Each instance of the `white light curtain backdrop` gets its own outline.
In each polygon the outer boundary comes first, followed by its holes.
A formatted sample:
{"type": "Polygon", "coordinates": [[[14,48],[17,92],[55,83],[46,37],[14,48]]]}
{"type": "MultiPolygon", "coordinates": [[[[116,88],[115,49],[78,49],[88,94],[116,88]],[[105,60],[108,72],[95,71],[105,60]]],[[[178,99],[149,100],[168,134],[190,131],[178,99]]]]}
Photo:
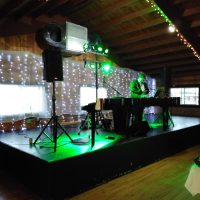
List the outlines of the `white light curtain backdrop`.
{"type": "MultiPolygon", "coordinates": [[[[52,83],[48,83],[43,80],[43,65],[42,56],[27,52],[0,51],[0,90],[1,94],[0,107],[0,121],[6,121],[15,120],[31,116],[42,117],[50,117],[52,113],[52,83]],[[12,87],[12,89],[8,89],[12,87]]],[[[79,61],[75,61],[69,58],[63,58],[63,81],[58,81],[55,83],[56,93],[56,111],[57,115],[68,114],[78,114],[82,113],[80,103],[80,87],[84,86],[87,87],[95,87],[95,73],[94,69],[84,68],[84,63],[79,61]]],[[[107,96],[110,97],[117,96],[117,92],[112,89],[112,87],[116,89],[121,93],[123,97],[130,97],[129,85],[131,80],[137,78],[137,72],[129,69],[114,67],[111,75],[105,76],[106,84],[103,80],[103,75],[99,69],[98,72],[98,79],[99,87],[107,87],[107,96]]],[[[152,96],[155,91],[155,80],[149,77],[148,78],[148,83],[152,96]]]]}

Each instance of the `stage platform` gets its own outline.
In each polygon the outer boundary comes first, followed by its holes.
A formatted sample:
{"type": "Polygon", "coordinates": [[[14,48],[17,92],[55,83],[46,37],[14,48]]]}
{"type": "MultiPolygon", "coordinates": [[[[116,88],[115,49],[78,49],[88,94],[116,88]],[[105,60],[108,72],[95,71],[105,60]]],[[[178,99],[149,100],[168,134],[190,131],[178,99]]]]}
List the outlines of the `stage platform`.
{"type": "Polygon", "coordinates": [[[74,142],[71,142],[69,138],[66,134],[62,134],[58,139],[56,152],[54,152],[54,144],[43,134],[36,145],[30,144],[31,140],[35,140],[41,131],[41,129],[28,130],[20,132],[12,132],[0,133],[0,150],[1,168],[7,171],[24,183],[37,193],[48,199],[61,199],[72,196],[97,185],[115,178],[173,154],[181,151],[187,148],[200,143],[200,118],[192,117],[186,117],[174,116],[173,120],[175,127],[170,126],[166,131],[161,126],[155,127],[152,126],[150,130],[143,135],[126,137],[126,133],[117,133],[105,131],[98,129],[95,138],[95,145],[91,148],[91,130],[82,131],[79,136],[76,128],[65,128],[74,142]]]}

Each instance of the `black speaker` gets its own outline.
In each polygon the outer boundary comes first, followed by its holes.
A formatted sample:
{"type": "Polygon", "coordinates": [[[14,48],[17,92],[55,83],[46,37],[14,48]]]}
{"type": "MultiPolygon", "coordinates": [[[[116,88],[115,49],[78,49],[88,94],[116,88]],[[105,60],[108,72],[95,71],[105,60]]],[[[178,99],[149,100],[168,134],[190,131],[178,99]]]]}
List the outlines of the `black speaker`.
{"type": "Polygon", "coordinates": [[[63,81],[63,70],[62,55],[60,50],[50,50],[48,49],[43,51],[42,56],[44,65],[43,72],[43,79],[47,81],[48,82],[59,81],[63,81]]]}
{"type": "Polygon", "coordinates": [[[151,129],[147,121],[141,121],[137,122],[133,122],[133,124],[129,127],[128,131],[128,135],[137,136],[142,136],[146,135],[147,132],[151,129]]]}
{"type": "Polygon", "coordinates": [[[65,37],[66,33],[65,28],[66,25],[62,25],[62,26],[58,24],[54,23],[50,23],[45,26],[45,27],[40,29],[36,31],[35,38],[36,41],[39,47],[44,50],[47,49],[65,49],[66,47],[66,41],[65,37]]]}

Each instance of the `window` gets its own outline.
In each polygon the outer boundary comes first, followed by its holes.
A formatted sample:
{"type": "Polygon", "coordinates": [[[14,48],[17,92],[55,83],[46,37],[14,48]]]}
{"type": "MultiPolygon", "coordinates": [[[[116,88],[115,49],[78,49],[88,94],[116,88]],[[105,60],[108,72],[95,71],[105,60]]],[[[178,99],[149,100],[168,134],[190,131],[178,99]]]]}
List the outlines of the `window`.
{"type": "Polygon", "coordinates": [[[173,97],[180,97],[180,104],[183,105],[199,105],[199,87],[186,87],[182,88],[171,88],[170,91],[170,96],[173,97]]]}
{"type": "MultiPolygon", "coordinates": [[[[81,87],[80,90],[80,105],[82,106],[86,105],[90,103],[96,102],[96,88],[94,87],[81,87]]],[[[98,98],[107,98],[107,90],[104,88],[98,88],[98,98]]]]}
{"type": "Polygon", "coordinates": [[[40,113],[45,112],[47,108],[47,103],[44,86],[26,86],[18,85],[0,84],[0,92],[1,96],[0,101],[0,115],[3,116],[10,116],[14,115],[40,113]]]}

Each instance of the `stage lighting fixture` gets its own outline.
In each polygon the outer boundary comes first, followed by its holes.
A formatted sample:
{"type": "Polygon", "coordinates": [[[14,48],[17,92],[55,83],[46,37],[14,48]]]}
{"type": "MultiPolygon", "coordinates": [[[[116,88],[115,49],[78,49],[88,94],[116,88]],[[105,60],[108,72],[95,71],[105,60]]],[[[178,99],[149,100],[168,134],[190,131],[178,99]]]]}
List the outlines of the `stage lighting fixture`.
{"type": "Polygon", "coordinates": [[[109,49],[107,48],[104,49],[104,53],[106,56],[109,52],[109,49]]]}
{"type": "Polygon", "coordinates": [[[89,45],[89,43],[85,43],[83,46],[84,52],[88,51],[89,45]]]}
{"type": "Polygon", "coordinates": [[[90,64],[90,68],[93,69],[95,69],[96,65],[96,63],[95,62],[91,62],[90,64]]]}
{"type": "Polygon", "coordinates": [[[112,71],[112,66],[110,62],[102,62],[101,65],[101,69],[103,74],[109,75],[112,71]]]}
{"type": "Polygon", "coordinates": [[[95,47],[95,49],[98,53],[102,53],[103,52],[103,48],[101,44],[97,44],[95,47]]]}
{"type": "Polygon", "coordinates": [[[103,45],[101,39],[99,38],[100,37],[95,35],[95,38],[93,38],[83,45],[84,52],[89,53],[99,54],[100,55],[107,56],[109,52],[109,49],[103,45]]]}

